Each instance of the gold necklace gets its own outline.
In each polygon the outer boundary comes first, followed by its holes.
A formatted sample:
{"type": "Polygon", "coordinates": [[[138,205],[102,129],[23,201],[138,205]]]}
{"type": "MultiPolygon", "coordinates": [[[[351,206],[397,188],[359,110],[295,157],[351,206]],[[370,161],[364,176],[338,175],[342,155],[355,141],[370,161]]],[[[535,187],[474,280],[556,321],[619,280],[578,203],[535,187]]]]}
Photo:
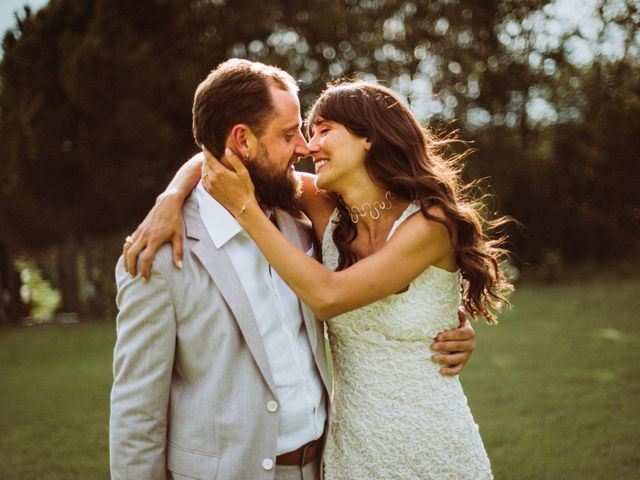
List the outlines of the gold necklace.
{"type": "Polygon", "coordinates": [[[354,224],[357,224],[360,218],[364,218],[368,216],[373,220],[378,220],[381,216],[381,211],[392,209],[392,199],[394,198],[390,191],[387,190],[383,201],[376,201],[372,203],[366,202],[359,208],[346,205],[343,200],[342,202],[347,209],[351,220],[354,224]]]}

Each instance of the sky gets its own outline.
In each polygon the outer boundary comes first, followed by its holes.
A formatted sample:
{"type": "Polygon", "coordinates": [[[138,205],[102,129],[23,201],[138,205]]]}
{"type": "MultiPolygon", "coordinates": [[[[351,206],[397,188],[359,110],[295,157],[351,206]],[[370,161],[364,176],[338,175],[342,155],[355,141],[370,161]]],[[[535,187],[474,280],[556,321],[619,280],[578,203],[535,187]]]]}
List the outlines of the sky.
{"type": "Polygon", "coordinates": [[[35,11],[39,10],[44,5],[48,3],[48,0],[0,0],[0,30],[1,34],[0,37],[4,37],[6,30],[14,26],[15,22],[14,12],[18,11],[22,12],[22,8],[24,5],[28,5],[35,11]]]}

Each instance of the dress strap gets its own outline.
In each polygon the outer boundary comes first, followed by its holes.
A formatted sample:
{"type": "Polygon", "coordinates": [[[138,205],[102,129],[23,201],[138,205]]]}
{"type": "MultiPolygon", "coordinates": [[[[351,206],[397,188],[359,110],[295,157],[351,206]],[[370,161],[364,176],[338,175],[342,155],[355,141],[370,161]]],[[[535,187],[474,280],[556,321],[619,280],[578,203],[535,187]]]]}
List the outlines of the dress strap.
{"type": "Polygon", "coordinates": [[[333,234],[335,227],[335,222],[339,215],[339,211],[336,207],[332,213],[323,234],[322,243],[322,253],[323,263],[330,268],[334,269],[337,268],[339,256],[337,248],[333,242],[333,234]]]}
{"type": "Polygon", "coordinates": [[[324,232],[323,234],[322,243],[324,246],[328,241],[332,242],[332,238],[335,227],[335,222],[339,214],[338,208],[335,208],[330,217],[324,232]]]}
{"type": "Polygon", "coordinates": [[[410,216],[421,209],[420,205],[412,201],[407,207],[398,219],[394,223],[387,237],[387,242],[395,232],[400,225],[410,216]]]}

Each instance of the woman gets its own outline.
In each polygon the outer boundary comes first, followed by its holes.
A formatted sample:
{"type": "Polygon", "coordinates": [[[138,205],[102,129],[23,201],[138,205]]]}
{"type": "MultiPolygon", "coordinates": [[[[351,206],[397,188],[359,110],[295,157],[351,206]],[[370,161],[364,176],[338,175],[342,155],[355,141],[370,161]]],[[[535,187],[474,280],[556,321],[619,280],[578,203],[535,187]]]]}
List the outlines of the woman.
{"type": "Polygon", "coordinates": [[[307,119],[318,188],[334,194],[314,190],[311,177],[304,177],[302,207],[309,214],[321,243],[324,266],[295,248],[264,214],[255,197],[249,174],[240,160],[227,149],[226,156],[236,171],[229,170],[210,157],[204,175],[206,189],[236,217],[283,279],[320,319],[328,321],[335,376],[330,431],[324,457],[326,478],[432,478],[479,479],[492,477],[489,462],[457,377],[442,377],[434,365],[424,361],[424,343],[441,331],[455,326],[451,321],[460,301],[460,284],[464,281],[464,302],[468,313],[495,322],[491,309],[503,302],[510,285],[498,270],[499,257],[505,252],[482,231],[487,225],[464,192],[456,169],[438,155],[439,144],[430,139],[411,113],[389,89],[369,83],[359,82],[332,85],[318,98],[307,119]]]}
{"type": "Polygon", "coordinates": [[[264,214],[254,196],[251,180],[241,161],[228,150],[225,155],[236,171],[228,170],[209,155],[202,180],[208,190],[237,218],[289,286],[328,325],[334,364],[334,389],[330,430],[324,457],[326,478],[473,478],[491,478],[489,462],[457,377],[441,376],[437,365],[425,360],[425,347],[439,332],[457,326],[455,313],[461,301],[461,278],[464,284],[464,301],[467,312],[494,322],[491,310],[502,301],[510,286],[498,271],[499,240],[488,240],[485,230],[502,222],[485,222],[466,195],[452,161],[442,159],[437,152],[448,145],[446,141],[435,142],[389,88],[357,81],[330,86],[317,101],[306,119],[317,176],[302,175],[301,207],[310,218],[321,247],[325,267],[291,245],[264,214]]]}

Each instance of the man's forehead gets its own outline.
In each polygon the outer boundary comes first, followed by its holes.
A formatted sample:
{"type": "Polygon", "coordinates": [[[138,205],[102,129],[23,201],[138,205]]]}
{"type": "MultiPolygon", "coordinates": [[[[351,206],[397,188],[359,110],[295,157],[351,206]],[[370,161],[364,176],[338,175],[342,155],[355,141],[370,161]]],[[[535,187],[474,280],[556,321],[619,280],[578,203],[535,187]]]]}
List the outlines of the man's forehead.
{"type": "Polygon", "coordinates": [[[301,121],[300,105],[297,94],[288,89],[283,89],[271,86],[270,91],[275,112],[275,116],[278,117],[279,121],[285,123],[300,123],[301,121]]]}

